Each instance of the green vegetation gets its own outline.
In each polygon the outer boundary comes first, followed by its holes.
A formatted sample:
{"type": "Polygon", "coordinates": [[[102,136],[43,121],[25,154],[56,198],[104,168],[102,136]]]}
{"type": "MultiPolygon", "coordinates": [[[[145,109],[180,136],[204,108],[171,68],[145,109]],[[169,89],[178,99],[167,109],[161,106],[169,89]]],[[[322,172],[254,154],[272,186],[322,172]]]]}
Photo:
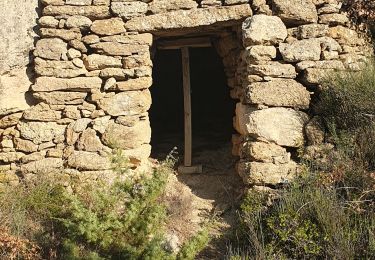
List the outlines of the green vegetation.
{"type": "Polygon", "coordinates": [[[237,239],[233,240],[227,259],[375,259],[375,253],[375,108],[374,104],[375,96],[375,63],[369,63],[364,71],[358,72],[338,72],[328,79],[324,85],[317,108],[320,115],[326,125],[328,141],[335,145],[335,149],[322,150],[326,155],[325,167],[319,167],[320,162],[306,161],[306,170],[296,181],[278,192],[266,193],[250,191],[244,200],[240,215],[240,223],[237,233],[237,239]]]}
{"type": "Polygon", "coordinates": [[[170,157],[150,175],[145,174],[135,178],[127,178],[126,160],[116,153],[113,160],[118,177],[113,184],[98,183],[85,186],[76,193],[69,192],[61,186],[47,181],[40,182],[33,186],[20,185],[16,190],[10,190],[0,194],[0,230],[5,231],[0,234],[0,255],[8,259],[64,259],[68,260],[131,259],[193,259],[205,247],[209,240],[208,231],[204,229],[184,245],[178,254],[165,250],[164,227],[167,219],[166,208],[162,198],[173,161],[170,157]]]}

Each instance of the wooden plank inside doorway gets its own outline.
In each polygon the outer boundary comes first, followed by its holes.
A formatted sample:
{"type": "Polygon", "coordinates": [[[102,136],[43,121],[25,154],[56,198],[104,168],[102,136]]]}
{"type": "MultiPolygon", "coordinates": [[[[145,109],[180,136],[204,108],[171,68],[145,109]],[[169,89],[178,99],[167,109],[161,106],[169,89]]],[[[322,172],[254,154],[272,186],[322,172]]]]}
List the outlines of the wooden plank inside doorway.
{"type": "Polygon", "coordinates": [[[183,82],[184,104],[184,111],[185,129],[184,162],[184,166],[179,167],[179,173],[202,173],[202,166],[200,165],[196,166],[192,166],[192,122],[191,99],[191,93],[190,70],[190,66],[189,47],[181,47],[182,57],[182,62],[183,82]]]}
{"type": "Polygon", "coordinates": [[[184,166],[189,167],[192,165],[192,130],[191,97],[191,93],[190,70],[190,66],[189,47],[184,47],[180,50],[182,50],[182,61],[183,81],[184,103],[184,109],[185,131],[185,141],[184,166]]]}

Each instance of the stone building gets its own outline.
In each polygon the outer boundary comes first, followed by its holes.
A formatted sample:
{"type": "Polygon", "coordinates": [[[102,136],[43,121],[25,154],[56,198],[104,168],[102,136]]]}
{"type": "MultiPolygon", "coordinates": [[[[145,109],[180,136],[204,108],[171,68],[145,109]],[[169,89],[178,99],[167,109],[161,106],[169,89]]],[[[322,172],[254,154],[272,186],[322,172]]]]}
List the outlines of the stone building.
{"type": "MultiPolygon", "coordinates": [[[[142,167],[150,156],[152,148],[150,144],[152,131],[148,112],[154,100],[149,89],[153,84],[157,63],[153,62],[155,55],[167,49],[201,49],[201,53],[213,49],[220,56],[229,96],[237,104],[229,111],[234,115],[233,154],[238,157],[236,168],[246,184],[273,185],[290,181],[299,169],[292,155],[300,146],[320,144],[324,141],[317,128],[316,121],[310,111],[312,97],[325,75],[336,70],[359,69],[370,52],[369,44],[352,27],[338,0],[70,0],[44,0],[40,1],[6,0],[1,3],[3,13],[0,18],[4,26],[0,30],[3,39],[0,43],[0,169],[0,182],[15,184],[21,178],[31,178],[40,172],[59,172],[68,176],[89,176],[93,179],[100,172],[110,172],[111,164],[108,156],[114,145],[122,149],[134,168],[142,167]]],[[[169,92],[162,93],[168,100],[176,98],[169,92]]],[[[209,105],[213,98],[205,100],[209,105]]]]}

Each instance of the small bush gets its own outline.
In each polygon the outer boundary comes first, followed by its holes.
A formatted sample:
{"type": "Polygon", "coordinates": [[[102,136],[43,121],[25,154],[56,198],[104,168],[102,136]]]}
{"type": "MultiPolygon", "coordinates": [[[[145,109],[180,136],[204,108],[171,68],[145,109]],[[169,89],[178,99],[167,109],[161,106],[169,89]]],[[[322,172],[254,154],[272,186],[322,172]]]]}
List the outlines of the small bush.
{"type": "Polygon", "coordinates": [[[108,259],[150,259],[154,260],[192,259],[205,247],[209,240],[208,231],[204,229],[184,245],[179,254],[167,251],[164,246],[165,241],[164,234],[166,223],[166,206],[162,196],[165,190],[168,176],[172,170],[173,159],[169,158],[152,173],[130,178],[126,176],[127,170],[126,161],[117,154],[114,160],[118,164],[115,169],[119,177],[113,184],[94,183],[86,186],[74,193],[69,192],[64,188],[52,182],[45,181],[32,186],[23,184],[17,188],[0,194],[0,230],[5,230],[9,233],[0,234],[0,253],[12,259],[38,259],[39,256],[44,259],[91,260],[108,259]]]}
{"type": "Polygon", "coordinates": [[[375,257],[375,216],[373,211],[358,211],[351,201],[345,200],[339,195],[339,189],[323,186],[320,178],[317,176],[313,178],[302,178],[298,180],[286,190],[282,191],[278,198],[274,200],[272,206],[267,206],[267,197],[257,192],[250,192],[242,205],[241,219],[242,223],[242,237],[238,240],[246,243],[237,243],[228,258],[233,259],[371,259],[375,257]]]}
{"type": "Polygon", "coordinates": [[[375,96],[375,60],[368,63],[362,71],[348,71],[333,73],[331,77],[327,78],[320,96],[320,101],[317,105],[317,110],[324,120],[331,135],[340,152],[344,152],[349,160],[354,160],[358,163],[361,163],[370,170],[375,170],[375,108],[374,104],[375,96]]]}
{"type": "Polygon", "coordinates": [[[372,104],[375,99],[375,61],[367,62],[365,69],[360,71],[342,71],[336,72],[326,79],[323,85],[323,90],[320,96],[320,101],[317,105],[316,108],[324,118],[328,126],[335,126],[339,129],[352,130],[365,126],[375,119],[375,106],[372,104]]]}

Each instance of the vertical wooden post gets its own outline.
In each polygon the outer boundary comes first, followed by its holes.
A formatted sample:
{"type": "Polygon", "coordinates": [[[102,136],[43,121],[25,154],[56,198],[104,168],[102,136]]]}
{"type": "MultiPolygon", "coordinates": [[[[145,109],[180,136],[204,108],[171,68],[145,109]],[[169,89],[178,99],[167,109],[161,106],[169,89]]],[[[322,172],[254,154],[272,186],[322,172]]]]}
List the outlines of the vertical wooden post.
{"type": "Polygon", "coordinates": [[[188,167],[192,166],[192,125],[191,102],[191,93],[190,72],[190,68],[189,47],[182,47],[182,58],[183,80],[184,104],[184,109],[185,131],[184,166],[188,167]]]}

